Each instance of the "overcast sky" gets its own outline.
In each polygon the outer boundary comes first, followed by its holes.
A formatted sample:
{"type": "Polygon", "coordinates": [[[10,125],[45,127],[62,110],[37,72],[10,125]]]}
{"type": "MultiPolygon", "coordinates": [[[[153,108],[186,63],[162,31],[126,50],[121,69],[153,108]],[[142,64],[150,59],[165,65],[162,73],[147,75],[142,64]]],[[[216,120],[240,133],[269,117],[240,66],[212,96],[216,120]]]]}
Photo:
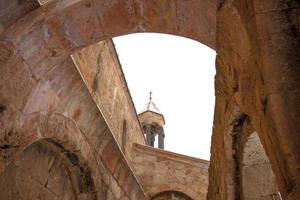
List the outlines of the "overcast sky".
{"type": "Polygon", "coordinates": [[[145,106],[149,98],[149,90],[153,92],[153,100],[164,115],[166,121],[165,130],[165,149],[170,151],[205,159],[210,159],[210,145],[212,130],[215,98],[214,93],[215,57],[215,51],[196,41],[176,36],[162,34],[146,33],[134,34],[118,37],[113,39],[116,47],[137,112],[141,111],[145,106]]]}

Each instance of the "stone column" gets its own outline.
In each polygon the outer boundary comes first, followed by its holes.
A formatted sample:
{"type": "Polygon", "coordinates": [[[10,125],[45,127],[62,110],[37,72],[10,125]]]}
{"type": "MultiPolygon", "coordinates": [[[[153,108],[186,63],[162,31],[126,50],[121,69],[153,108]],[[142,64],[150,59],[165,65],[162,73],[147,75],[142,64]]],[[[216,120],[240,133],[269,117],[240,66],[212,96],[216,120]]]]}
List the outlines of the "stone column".
{"type": "Polygon", "coordinates": [[[146,144],[151,146],[151,125],[146,125],[146,129],[144,130],[146,135],[146,144]]]}
{"type": "Polygon", "coordinates": [[[150,141],[149,145],[153,147],[154,147],[155,142],[155,138],[156,134],[151,130],[152,131],[148,134],[150,134],[149,139],[150,137],[150,141]]]}
{"type": "Polygon", "coordinates": [[[158,135],[158,148],[163,149],[164,149],[164,138],[165,136],[164,131],[165,130],[161,129],[158,135]]]}

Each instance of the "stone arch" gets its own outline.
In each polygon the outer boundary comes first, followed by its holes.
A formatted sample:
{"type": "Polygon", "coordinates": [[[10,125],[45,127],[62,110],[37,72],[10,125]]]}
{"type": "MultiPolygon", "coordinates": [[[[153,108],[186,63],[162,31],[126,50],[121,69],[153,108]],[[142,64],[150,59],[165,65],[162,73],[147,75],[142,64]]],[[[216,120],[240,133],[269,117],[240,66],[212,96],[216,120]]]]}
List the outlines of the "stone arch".
{"type": "Polygon", "coordinates": [[[127,1],[119,0],[104,0],[100,1],[90,0],[82,0],[74,2],[69,0],[57,1],[53,0],[48,4],[44,5],[46,11],[49,9],[51,13],[55,13],[55,16],[51,16],[50,21],[58,25],[58,32],[67,40],[75,45],[86,45],[103,39],[132,33],[145,32],[152,32],[172,34],[190,38],[200,42],[212,48],[216,47],[215,46],[216,18],[216,10],[217,4],[215,0],[211,1],[203,0],[193,0],[188,2],[163,0],[146,1],[142,0],[131,0],[127,1]],[[198,26],[193,25],[197,20],[198,26]]]}
{"type": "MultiPolygon", "coordinates": [[[[273,171],[272,172],[271,164],[267,156],[258,134],[255,130],[250,122],[250,117],[244,113],[241,112],[240,108],[235,105],[234,110],[235,115],[231,116],[230,121],[230,126],[225,129],[224,145],[226,150],[224,154],[227,161],[225,169],[231,170],[231,173],[224,173],[226,183],[220,184],[222,188],[221,189],[227,192],[220,192],[220,188],[216,188],[210,183],[209,188],[212,193],[208,193],[208,199],[220,198],[225,196],[230,199],[252,200],[269,199],[281,200],[281,198],[277,185],[278,184],[273,171]],[[215,197],[210,197],[215,194],[215,197]]],[[[221,157],[219,162],[224,162],[221,157]]]]}
{"type": "MultiPolygon", "coordinates": [[[[57,188],[53,186],[55,191],[51,191],[47,186],[50,179],[50,169],[46,168],[48,163],[51,167],[55,163],[55,170],[54,174],[63,176],[58,178],[58,184],[63,184],[62,187],[68,187],[67,196],[73,199],[79,199],[84,198],[93,200],[97,198],[94,181],[94,179],[91,174],[91,170],[87,161],[87,154],[91,153],[87,144],[74,122],[66,117],[58,114],[49,114],[33,113],[21,119],[18,123],[24,124],[18,131],[22,138],[21,143],[16,144],[16,150],[6,155],[10,158],[4,169],[0,174],[0,182],[6,181],[6,177],[15,177],[9,184],[0,184],[1,191],[6,191],[9,193],[4,194],[0,198],[9,199],[18,199],[24,197],[18,196],[9,196],[12,195],[22,194],[22,190],[28,190],[27,195],[34,195],[23,198],[30,199],[42,197],[48,199],[63,198],[60,194],[65,194],[57,188]],[[27,170],[26,174],[32,175],[34,177],[22,176],[23,181],[19,179],[14,174],[22,173],[27,170]],[[35,181],[32,188],[25,184],[24,180],[31,180],[35,181]],[[10,192],[15,188],[21,191],[10,192]],[[39,193],[39,188],[46,193],[39,193]],[[82,150],[86,150],[84,153],[82,150]]],[[[52,180],[54,185],[55,180],[52,180]]]]}
{"type": "Polygon", "coordinates": [[[164,191],[157,194],[152,197],[151,196],[151,200],[194,200],[191,197],[184,193],[183,192],[175,191],[169,190],[171,191],[164,191]]]}
{"type": "MultiPolygon", "coordinates": [[[[279,192],[277,182],[268,157],[265,150],[258,133],[253,127],[249,116],[239,111],[233,123],[232,122],[233,127],[231,133],[232,141],[230,142],[232,147],[230,150],[232,154],[232,161],[233,173],[229,176],[233,176],[231,181],[233,182],[232,193],[230,198],[245,200],[263,200],[267,199],[274,200],[281,200],[281,196],[279,192]]],[[[227,191],[231,191],[229,187],[227,191]]]]}
{"type": "MultiPolygon", "coordinates": [[[[40,7],[36,6],[26,13],[15,18],[1,33],[0,38],[0,50],[6,53],[0,57],[0,64],[16,71],[23,69],[29,69],[32,81],[25,78],[20,85],[25,85],[28,93],[36,87],[44,75],[54,67],[59,65],[65,61],[71,53],[78,49],[101,40],[124,34],[143,32],[155,32],[171,34],[191,38],[215,49],[216,15],[216,1],[199,0],[193,0],[187,3],[180,1],[156,0],[151,2],[134,0],[127,1],[117,0],[112,1],[108,0],[97,1],[93,0],[81,0],[77,1],[69,0],[53,0],[40,7]],[[194,25],[195,21],[199,22],[197,27],[194,25]]],[[[22,110],[22,102],[15,103],[14,100],[7,98],[11,105],[7,110],[22,110]]],[[[22,88],[15,84],[13,79],[3,81],[11,83],[15,90],[22,88]]],[[[23,143],[27,143],[31,139],[35,139],[36,135],[32,135],[23,143]]],[[[27,97],[23,96],[22,97],[25,103],[27,97]]]]}
{"type": "MultiPolygon", "coordinates": [[[[9,153],[6,157],[10,157],[12,161],[15,156],[16,156],[25,149],[32,144],[40,140],[44,139],[56,141],[59,143],[63,144],[64,148],[73,150],[77,150],[81,148],[86,148],[88,145],[83,135],[73,120],[63,115],[56,113],[51,114],[51,113],[46,114],[39,112],[35,113],[24,115],[21,114],[17,116],[18,119],[14,123],[15,129],[10,131],[15,133],[8,134],[8,136],[11,135],[8,142],[15,147],[15,151],[9,153]],[[12,139],[13,140],[18,143],[11,143],[12,139]],[[22,124],[18,126],[16,124],[22,124]]],[[[87,159],[87,154],[85,152],[82,156],[87,159]]]]}
{"type": "MultiPolygon", "coordinates": [[[[40,141],[44,141],[43,144],[46,144],[54,149],[58,152],[63,152],[59,155],[63,155],[65,160],[72,165],[70,169],[73,180],[74,185],[79,189],[73,191],[79,191],[78,199],[105,199],[112,195],[116,194],[131,199],[145,199],[145,195],[142,191],[125,159],[122,156],[115,142],[108,132],[105,132],[105,136],[96,141],[102,144],[102,152],[96,151],[93,144],[74,120],[58,113],[45,113],[37,112],[31,114],[21,115],[13,122],[19,125],[14,131],[17,133],[10,136],[18,143],[8,143],[8,145],[13,145],[15,148],[7,148],[15,151],[10,151],[4,156],[8,158],[4,163],[0,161],[0,176],[8,176],[7,170],[12,169],[11,165],[18,164],[18,160],[22,159],[24,151],[40,141]],[[121,182],[117,183],[118,177],[123,177],[121,182]],[[76,168],[74,164],[78,161],[80,161],[76,168]],[[93,190],[94,187],[98,190],[93,190]],[[127,188],[129,184],[131,187],[127,188]]],[[[0,183],[0,189],[2,192],[4,185],[0,183]]],[[[23,197],[19,198],[10,197],[13,199],[24,199],[23,197]]],[[[2,197],[6,200],[7,198],[2,197]]],[[[34,199],[30,197],[29,199],[34,199]]]]}
{"type": "Polygon", "coordinates": [[[76,50],[97,42],[103,40],[117,36],[133,33],[146,32],[153,32],[171,34],[191,38],[215,49],[216,31],[216,1],[200,0],[192,0],[187,3],[183,1],[155,0],[150,2],[134,0],[127,1],[121,0],[104,0],[100,1],[90,0],[81,0],[77,1],[69,0],[54,0],[27,14],[1,33],[1,40],[6,42],[1,45],[4,46],[10,44],[14,47],[12,56],[16,56],[30,66],[33,67],[37,65],[44,67],[56,65],[66,59],[70,54],[76,50]],[[26,52],[27,49],[31,49],[31,51],[26,52]],[[195,22],[199,23],[196,27],[195,22]]]}
{"type": "Polygon", "coordinates": [[[163,127],[161,127],[161,125],[155,122],[150,123],[152,124],[145,124],[147,123],[142,124],[143,129],[145,137],[146,137],[146,143],[151,146],[154,147],[164,149],[164,138],[165,136],[163,127]]]}
{"type": "Polygon", "coordinates": [[[257,200],[272,199],[281,200],[281,197],[277,187],[276,181],[271,166],[270,162],[261,143],[257,131],[253,131],[247,138],[245,142],[242,154],[241,169],[241,199],[246,200],[257,200]]]}
{"type": "MultiPolygon", "coordinates": [[[[264,54],[258,56],[259,64],[253,64],[254,68],[258,68],[258,65],[263,66],[263,71],[267,69],[266,75],[271,69],[272,73],[268,76],[264,76],[264,82],[270,84],[270,89],[267,86],[265,92],[264,89],[258,89],[259,93],[272,94],[267,96],[259,95],[253,102],[260,98],[264,104],[249,110],[256,111],[250,116],[259,116],[257,110],[262,110],[264,117],[257,117],[256,124],[256,128],[262,126],[263,131],[258,129],[262,136],[264,144],[271,159],[273,166],[278,166],[276,172],[278,179],[281,183],[281,189],[286,197],[290,192],[298,193],[299,183],[298,179],[299,171],[297,167],[299,163],[298,148],[300,140],[294,140],[298,134],[299,124],[297,121],[299,114],[299,110],[294,108],[298,101],[298,89],[293,87],[299,86],[299,80],[297,76],[292,76],[298,72],[298,68],[293,66],[298,66],[299,51],[293,52],[298,49],[299,42],[296,35],[290,28],[285,30],[286,26],[282,26],[282,21],[286,20],[290,23],[289,15],[283,14],[279,14],[279,9],[283,4],[277,2],[267,3],[272,1],[265,1],[262,6],[255,6],[255,8],[261,8],[257,12],[271,15],[271,12],[266,12],[271,4],[275,12],[270,17],[264,17],[262,14],[257,27],[249,25],[249,29],[255,28],[261,31],[256,34],[259,38],[266,38],[267,34],[278,33],[278,37],[272,37],[272,41],[268,40],[263,40],[253,39],[255,46],[254,50],[258,50],[262,47],[269,47],[271,43],[276,44],[280,48],[267,49],[264,54]],[[281,77],[282,63],[285,63],[286,68],[287,77],[292,79],[289,82],[280,84],[276,78],[281,77]],[[267,130],[268,125],[272,127],[272,131],[267,130]],[[273,141],[267,142],[269,138],[274,138],[273,141]],[[267,56],[272,55],[275,59],[271,59],[267,56]],[[273,91],[272,88],[278,88],[278,90],[273,91]],[[282,88],[290,88],[287,90],[282,90],[282,88]],[[278,83],[275,87],[272,83],[278,83]],[[291,38],[290,40],[281,38],[291,38]],[[272,21],[275,23],[267,23],[272,21]]],[[[5,57],[4,64],[8,63],[9,58],[15,56],[16,60],[9,62],[12,66],[16,63],[22,67],[28,67],[32,69],[40,67],[40,71],[33,71],[37,81],[41,76],[43,72],[63,61],[70,53],[76,49],[94,42],[100,40],[100,38],[107,38],[117,34],[118,30],[121,26],[113,26],[102,34],[100,30],[95,30],[95,24],[99,24],[96,17],[92,18],[91,22],[79,28],[91,30],[91,33],[81,35],[81,31],[76,31],[71,35],[67,35],[61,30],[64,28],[75,28],[75,22],[77,18],[70,18],[76,14],[69,14],[69,23],[63,23],[63,14],[75,7],[81,10],[81,4],[87,8],[92,8],[95,4],[91,4],[87,1],[69,1],[65,0],[63,1],[50,3],[37,10],[30,13],[22,19],[1,34],[1,40],[5,41],[0,48],[7,50],[7,58],[5,57]]],[[[161,25],[153,25],[150,23],[136,27],[136,32],[145,30],[148,31],[145,27],[159,27],[163,29],[161,25]]],[[[219,44],[239,42],[234,34],[226,41],[223,37],[219,44]]],[[[130,33],[133,29],[129,20],[122,34],[130,33]]],[[[226,28],[229,30],[236,30],[227,25],[218,29],[226,33],[226,28]]],[[[204,38],[195,40],[204,41],[205,36],[196,31],[190,31],[204,38]]],[[[252,89],[239,87],[241,91],[254,91],[252,89]]],[[[157,17],[157,12],[150,12],[149,16],[157,17]]],[[[227,59],[225,54],[218,54],[223,58],[222,62],[227,59]]],[[[223,51],[231,55],[230,50],[226,47],[223,51]]],[[[235,24],[227,18],[219,15],[231,24],[235,24]]],[[[116,23],[122,23],[121,18],[116,18],[116,23]]],[[[104,13],[108,16],[113,17],[112,13],[104,13]]],[[[239,59],[234,59],[230,58],[231,61],[238,62],[239,59]]],[[[118,7],[119,4],[111,4],[107,3],[107,5],[114,5],[118,7]]],[[[242,59],[248,57],[241,54],[242,59]]],[[[88,20],[91,18],[88,17],[81,20],[88,20]]],[[[158,22],[161,20],[154,20],[153,23],[158,22]]],[[[248,59],[254,62],[255,58],[248,59]]],[[[234,65],[230,62],[227,66],[234,65]]],[[[248,98],[248,94],[243,96],[248,98]]],[[[246,11],[242,14],[248,14],[246,11]]],[[[0,63],[4,60],[1,58],[0,63]]],[[[110,1],[114,3],[118,1],[110,1]]],[[[96,13],[91,12],[91,15],[96,13]]],[[[124,16],[121,11],[121,16],[124,16]]],[[[169,18],[167,14],[166,19],[169,18]]]]}
{"type": "MultiPolygon", "coordinates": [[[[220,83],[216,88],[221,97],[221,102],[218,102],[220,110],[215,113],[220,122],[225,118],[218,118],[222,113],[223,107],[226,113],[229,103],[224,100],[228,94],[228,99],[234,99],[244,113],[250,116],[253,126],[257,131],[272,165],[273,170],[276,177],[278,186],[284,199],[299,199],[300,195],[299,191],[299,169],[295,166],[299,166],[299,123],[297,122],[299,114],[298,104],[294,103],[299,101],[298,90],[299,78],[292,75],[298,72],[299,68],[294,68],[294,66],[299,66],[299,39],[299,32],[297,23],[292,21],[298,17],[289,17],[293,11],[292,6],[299,7],[299,2],[295,1],[291,1],[287,6],[286,2],[267,0],[265,1],[233,1],[221,1],[218,10],[218,29],[217,37],[218,54],[217,64],[219,69],[219,74],[216,78],[216,83],[220,83]],[[236,79],[230,79],[226,77],[232,72],[237,74],[236,79]],[[281,81],[278,77],[282,77],[286,73],[286,79],[281,81]],[[283,9],[287,9],[287,12],[279,12],[283,9]],[[286,23],[288,28],[281,26],[286,23]],[[285,70],[281,69],[283,65],[286,66],[285,70]],[[271,37],[271,40],[267,40],[266,37],[271,37]],[[226,91],[222,95],[224,87],[226,91]],[[270,14],[271,9],[275,11],[270,14]]],[[[212,168],[222,171],[221,167],[223,163],[217,164],[221,157],[215,156],[212,168]]],[[[216,172],[212,177],[219,180],[213,182],[223,185],[223,180],[225,175],[219,178],[216,172]]],[[[218,188],[214,192],[215,196],[226,193],[218,188]]],[[[217,128],[222,131],[225,128],[221,126],[217,128]]],[[[220,150],[215,150],[219,154],[220,150]]],[[[221,140],[222,134],[218,140],[221,140]]]]}
{"type": "Polygon", "coordinates": [[[151,198],[151,200],[158,200],[153,197],[159,196],[157,195],[162,194],[170,192],[174,192],[180,194],[185,194],[183,195],[190,198],[186,199],[189,200],[198,199],[200,195],[199,195],[198,191],[196,191],[192,188],[187,185],[182,185],[184,184],[175,181],[171,182],[172,181],[165,181],[164,183],[160,183],[156,185],[153,185],[149,188],[148,189],[147,193],[151,198]]]}
{"type": "Polygon", "coordinates": [[[48,139],[41,139],[27,146],[9,165],[9,166],[0,177],[0,187],[2,192],[0,199],[50,199],[82,199],[95,200],[97,197],[94,182],[91,176],[91,172],[90,170],[79,153],[67,148],[61,141],[47,138],[48,139]]]}

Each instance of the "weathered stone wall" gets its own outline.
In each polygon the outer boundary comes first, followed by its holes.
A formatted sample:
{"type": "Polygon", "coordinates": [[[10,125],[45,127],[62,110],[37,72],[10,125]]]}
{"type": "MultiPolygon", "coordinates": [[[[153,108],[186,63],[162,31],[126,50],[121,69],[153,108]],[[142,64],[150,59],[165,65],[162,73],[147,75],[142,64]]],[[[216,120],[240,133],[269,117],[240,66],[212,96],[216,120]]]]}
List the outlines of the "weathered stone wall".
{"type": "MultiPolygon", "coordinates": [[[[208,170],[209,162],[207,161],[182,155],[142,145],[136,144],[134,146],[134,170],[145,192],[150,197],[155,197],[159,198],[158,194],[169,191],[181,192],[194,200],[202,200],[206,199],[208,183],[208,170]]],[[[166,196],[170,196],[167,193],[166,196]]]]}
{"type": "MultiPolygon", "coordinates": [[[[87,173],[85,179],[85,184],[77,186],[69,173],[70,166],[56,155],[56,152],[47,147],[41,143],[37,142],[29,147],[20,155],[22,157],[18,161],[10,165],[3,175],[0,176],[1,193],[0,198],[1,200],[32,199],[55,200],[64,199],[76,199],[77,195],[74,194],[77,192],[79,196],[89,199],[93,199],[93,195],[95,195],[95,189],[93,183],[87,173]],[[80,186],[83,191],[87,187],[90,191],[86,190],[84,195],[82,191],[76,191],[80,186]],[[91,194],[87,193],[91,192],[91,194]]],[[[73,169],[75,172],[76,164],[73,169]]]]}
{"type": "MultiPolygon", "coordinates": [[[[8,1],[6,6],[13,9],[1,9],[1,16],[9,16],[1,19],[0,64],[1,68],[0,93],[0,128],[0,179],[2,183],[10,179],[6,185],[1,184],[0,189],[5,192],[2,197],[6,199],[22,198],[16,192],[29,192],[23,196],[29,199],[42,197],[62,199],[65,194],[56,188],[66,186],[66,193],[71,191],[67,189],[72,186],[72,193],[65,196],[89,199],[125,199],[140,200],[145,199],[144,193],[127,163],[113,134],[113,127],[120,131],[119,125],[109,125],[106,119],[112,110],[108,107],[105,117],[95,102],[95,98],[83,80],[73,61],[69,56],[80,48],[113,36],[138,31],[158,31],[198,38],[213,47],[215,43],[214,32],[215,25],[213,9],[204,9],[205,12],[198,12],[190,13],[185,11],[195,7],[214,8],[214,4],[203,2],[193,4],[186,7],[183,3],[177,8],[177,4],[160,1],[148,3],[143,1],[134,3],[130,1],[107,2],[86,0],[80,1],[53,1],[39,8],[36,0],[28,0],[25,7],[22,1],[8,1]],[[203,20],[212,22],[196,28],[185,22],[192,20],[197,16],[203,20]],[[50,173],[58,173],[57,185],[48,184],[50,173]],[[56,161],[61,163],[57,165],[58,171],[51,171],[51,165],[56,161]],[[19,179],[29,180],[25,175],[31,175],[32,181],[27,184],[19,179]],[[33,157],[42,162],[29,164],[33,157]],[[33,174],[32,168],[39,168],[37,174],[33,174]],[[166,12],[161,15],[162,4],[166,12]],[[47,192],[52,192],[52,196],[47,197],[47,192]],[[20,174],[20,179],[16,176],[11,174],[20,174]],[[188,13],[179,15],[177,20],[177,13],[188,13]],[[147,19],[156,18],[152,22],[147,19]],[[111,21],[115,16],[118,20],[111,21]],[[136,20],[138,15],[141,20],[136,20]],[[10,6],[17,2],[16,6],[10,6]]],[[[116,79],[112,79],[112,85],[116,83],[116,79]]],[[[107,95],[111,95],[113,91],[108,91],[107,95]]],[[[103,59],[108,63],[112,61],[103,59]]]]}
{"type": "MultiPolygon", "coordinates": [[[[8,53],[5,62],[1,61],[0,100],[1,104],[0,115],[0,183],[1,199],[12,199],[21,198],[16,192],[27,192],[22,199],[33,199],[38,196],[48,197],[46,193],[51,192],[59,199],[63,198],[63,194],[56,188],[71,185],[75,188],[72,195],[77,198],[96,199],[129,199],[136,200],[145,199],[144,193],[124,157],[108,125],[90,94],[70,56],[60,64],[44,65],[40,62],[35,64],[28,62],[17,56],[10,49],[4,48],[8,53]],[[57,185],[47,184],[47,180],[51,173],[52,159],[63,163],[58,170],[65,169],[65,173],[58,173],[57,185]],[[43,143],[48,152],[52,151],[57,152],[47,156],[43,152],[34,150],[30,155],[32,144],[45,140],[47,144],[43,143]],[[42,162],[31,163],[32,157],[42,162]],[[22,182],[29,177],[33,178],[31,182],[22,182]],[[14,176],[15,172],[21,176],[14,176]],[[70,184],[66,182],[73,179],[70,184]]],[[[36,43],[42,41],[38,33],[26,42],[25,54],[30,54],[36,43]]],[[[70,191],[66,187],[66,193],[70,191]]],[[[50,200],[54,196],[49,196],[50,200]]]]}
{"type": "Polygon", "coordinates": [[[135,143],[145,144],[145,138],[136,113],[120,64],[113,44],[111,40],[107,40],[87,47],[73,54],[72,57],[90,93],[104,117],[121,148],[123,146],[123,151],[128,160],[131,160],[132,144],[135,143]]]}
{"type": "Polygon", "coordinates": [[[34,0],[25,0],[21,1],[17,0],[10,0],[9,2],[4,0],[1,0],[0,3],[0,34],[8,27],[14,23],[17,19],[21,18],[30,12],[40,7],[38,1],[34,0]]]}
{"type": "Polygon", "coordinates": [[[106,39],[131,33],[142,32],[152,32],[172,34],[187,37],[198,41],[214,49],[216,48],[216,8],[217,0],[192,0],[187,3],[184,1],[154,0],[150,1],[138,0],[113,0],[101,0],[96,2],[89,0],[82,0],[74,2],[73,0],[26,0],[29,1],[34,1],[38,2],[45,7],[52,7],[58,15],[57,21],[66,20],[71,22],[68,27],[62,27],[64,31],[76,33],[71,35],[65,34],[66,40],[73,40],[78,42],[75,46],[81,43],[80,40],[85,43],[89,40],[97,41],[99,37],[106,39]],[[91,29],[76,35],[80,30],[73,29],[71,32],[72,27],[84,27],[91,29]],[[82,14],[80,18],[76,18],[77,12],[82,14]],[[71,19],[65,19],[67,15],[71,19]]]}
{"type": "MultiPolygon", "coordinates": [[[[272,167],[281,193],[284,199],[300,200],[300,152],[300,121],[300,79],[299,0],[263,0],[259,1],[231,0],[207,1],[209,0],[176,1],[156,0],[152,1],[70,0],[56,0],[39,7],[36,0],[16,1],[7,1],[1,0],[0,53],[1,78],[0,83],[0,144],[1,148],[0,171],[6,170],[7,164],[13,162],[18,153],[35,141],[45,137],[59,137],[60,141],[71,140],[79,150],[94,173],[100,173],[94,166],[102,163],[113,177],[117,179],[120,166],[124,166],[129,175],[130,168],[118,163],[125,163],[118,145],[114,140],[109,129],[86,88],[74,67],[69,57],[74,51],[99,41],[120,35],[138,32],[159,32],[173,34],[192,38],[217,50],[216,103],[210,172],[210,183],[208,198],[213,200],[224,199],[237,199],[240,194],[237,149],[238,135],[246,113],[253,127],[258,133],[272,167]],[[113,152],[115,156],[108,157],[103,148],[108,152],[113,152]],[[216,33],[216,13],[218,23],[216,33]],[[65,126],[75,128],[70,131],[65,126]]],[[[128,187],[121,181],[120,187],[129,195],[128,187]]],[[[102,182],[96,178],[95,187],[102,182]]],[[[93,173],[91,177],[99,177],[93,173]]]]}
{"type": "Polygon", "coordinates": [[[246,114],[249,118],[253,127],[257,131],[271,163],[283,199],[300,199],[299,176],[300,156],[299,152],[300,146],[300,121],[300,97],[299,93],[300,87],[300,70],[299,9],[299,1],[268,0],[256,1],[231,0],[229,1],[219,1],[217,16],[217,48],[216,103],[214,123],[214,130],[212,141],[210,175],[210,183],[208,199],[214,200],[223,199],[239,199],[240,192],[238,164],[239,161],[237,147],[239,143],[238,139],[241,133],[240,129],[246,114]]]}
{"type": "Polygon", "coordinates": [[[244,134],[248,138],[241,138],[240,147],[241,145],[242,151],[241,158],[239,162],[240,182],[240,186],[241,192],[240,199],[245,200],[261,200],[270,199],[281,200],[276,183],[276,181],[268,158],[265,152],[258,136],[257,132],[252,131],[248,134],[244,134]]]}

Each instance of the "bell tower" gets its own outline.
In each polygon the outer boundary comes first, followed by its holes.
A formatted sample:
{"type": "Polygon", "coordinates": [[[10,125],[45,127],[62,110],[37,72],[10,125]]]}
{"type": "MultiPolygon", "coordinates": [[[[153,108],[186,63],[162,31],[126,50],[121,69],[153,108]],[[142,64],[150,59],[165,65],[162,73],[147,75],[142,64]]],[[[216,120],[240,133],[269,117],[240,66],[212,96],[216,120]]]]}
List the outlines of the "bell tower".
{"type": "Polygon", "coordinates": [[[164,137],[165,139],[164,128],[165,122],[163,114],[161,113],[155,104],[152,99],[152,92],[150,92],[149,102],[146,105],[146,106],[140,114],[138,114],[138,117],[143,128],[144,133],[146,136],[146,141],[147,145],[154,147],[156,137],[158,136],[158,148],[163,149],[164,149],[164,137]]]}

